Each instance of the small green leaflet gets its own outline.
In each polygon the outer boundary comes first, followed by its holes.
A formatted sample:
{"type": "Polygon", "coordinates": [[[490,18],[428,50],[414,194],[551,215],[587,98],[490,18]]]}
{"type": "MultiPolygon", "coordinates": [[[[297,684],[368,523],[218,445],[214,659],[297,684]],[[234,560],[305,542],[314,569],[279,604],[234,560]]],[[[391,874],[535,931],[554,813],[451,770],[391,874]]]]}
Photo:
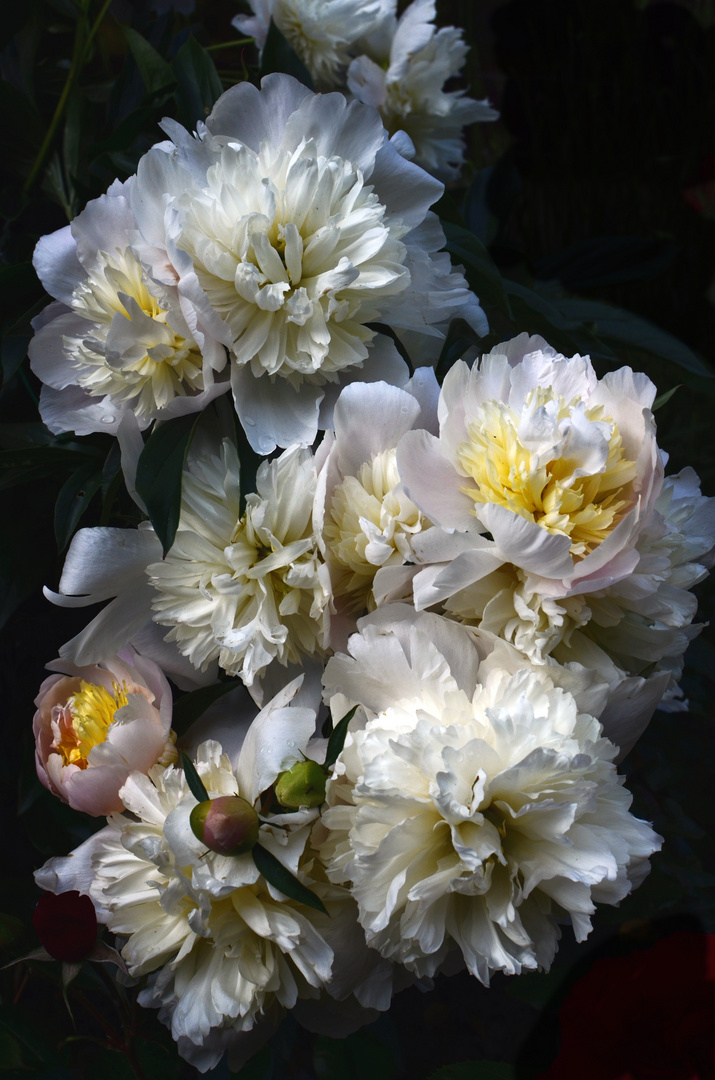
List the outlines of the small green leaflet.
{"type": "Polygon", "coordinates": [[[270,852],[259,844],[255,844],[252,850],[253,859],[257,869],[270,884],[290,898],[322,912],[327,915],[328,913],[320,899],[309,889],[304,885],[270,852]]]}
{"type": "Polygon", "coordinates": [[[186,753],[182,752],[182,762],[188,786],[195,798],[200,802],[208,801],[210,797],[193,763],[186,753]]]}
{"type": "Polygon", "coordinates": [[[327,748],[325,762],[325,769],[331,769],[343,748],[350,720],[352,719],[359,705],[355,705],[337,724],[330,735],[327,748]]]}

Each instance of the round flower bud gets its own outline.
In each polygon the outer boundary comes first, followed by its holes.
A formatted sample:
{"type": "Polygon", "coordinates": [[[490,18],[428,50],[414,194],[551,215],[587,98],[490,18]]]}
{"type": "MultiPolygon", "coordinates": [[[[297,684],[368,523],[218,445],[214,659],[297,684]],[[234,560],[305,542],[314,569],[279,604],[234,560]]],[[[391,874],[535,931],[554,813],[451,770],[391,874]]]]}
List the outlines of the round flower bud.
{"type": "Polygon", "coordinates": [[[296,762],[289,770],[280,774],[274,786],[275,795],[280,805],[287,809],[296,810],[302,807],[313,808],[322,804],[325,800],[326,788],[326,778],[324,769],[317,762],[310,760],[296,762]]]}
{"type": "Polygon", "coordinates": [[[51,892],[44,893],[39,899],[32,917],[33,926],[43,946],[52,957],[59,961],[77,962],[85,958],[94,948],[97,935],[97,920],[94,905],[89,897],[74,890],[56,894],[51,892]]]}
{"type": "Polygon", "coordinates": [[[211,850],[225,856],[233,856],[245,853],[251,850],[257,842],[259,829],[259,820],[256,811],[246,800],[238,796],[221,796],[214,799],[201,802],[194,807],[190,815],[190,826],[195,836],[211,850]]]}

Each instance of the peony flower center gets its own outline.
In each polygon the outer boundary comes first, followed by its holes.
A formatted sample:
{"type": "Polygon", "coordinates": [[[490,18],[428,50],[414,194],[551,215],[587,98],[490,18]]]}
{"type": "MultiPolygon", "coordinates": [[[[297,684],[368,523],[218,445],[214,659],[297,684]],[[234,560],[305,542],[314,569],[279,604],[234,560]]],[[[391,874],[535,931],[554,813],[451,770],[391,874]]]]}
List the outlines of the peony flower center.
{"type": "Polygon", "coordinates": [[[409,230],[398,222],[390,221],[385,208],[353,163],[337,157],[321,157],[311,139],[290,152],[263,144],[258,152],[234,142],[223,147],[216,163],[208,170],[205,188],[180,195],[176,203],[182,218],[182,245],[192,258],[200,282],[214,308],[222,315],[233,336],[232,355],[238,364],[250,363],[253,375],[282,375],[297,385],[306,377],[333,378],[341,368],[363,363],[374,332],[366,324],[379,319],[383,299],[401,292],[409,285],[409,273],[404,266],[407,251],[400,238],[409,230]]]}
{"type": "Polygon", "coordinates": [[[491,503],[504,506],[552,533],[570,537],[572,555],[579,558],[588,554],[604,540],[633,504],[629,485],[636,475],[636,464],[624,455],[621,436],[615,423],[603,414],[602,406],[587,408],[579,399],[569,402],[545,386],[530,391],[521,414],[504,402],[492,400],[477,407],[468,427],[468,440],[458,447],[457,459],[462,472],[476,483],[460,488],[474,500],[476,515],[480,504],[491,503]]]}
{"type": "Polygon", "coordinates": [[[411,536],[430,524],[402,490],[396,462],[396,449],[383,450],[361,466],[357,476],[347,476],[334,490],[324,529],[324,537],[335,565],[334,592],[346,597],[351,612],[374,608],[370,595],[375,574],[380,567],[389,564],[401,564],[409,560],[411,536]]]}
{"type": "Polygon", "coordinates": [[[150,291],[141,265],[129,248],[111,254],[99,253],[98,264],[73,292],[72,305],[77,314],[94,323],[94,331],[80,337],[65,337],[65,346],[78,373],[77,383],[92,396],[112,395],[117,401],[132,400],[134,409],[140,419],[163,407],[176,396],[203,389],[201,352],[186,328],[185,335],[172,326],[170,313],[161,298],[150,291]]]}
{"type": "Polygon", "coordinates": [[[108,729],[118,710],[128,704],[127,687],[114,682],[111,693],[103,686],[80,680],[80,690],[69,698],[62,711],[58,726],[59,730],[52,745],[53,749],[62,755],[64,765],[72,764],[82,769],[87,768],[87,759],[92,748],[106,740],[108,729]]]}

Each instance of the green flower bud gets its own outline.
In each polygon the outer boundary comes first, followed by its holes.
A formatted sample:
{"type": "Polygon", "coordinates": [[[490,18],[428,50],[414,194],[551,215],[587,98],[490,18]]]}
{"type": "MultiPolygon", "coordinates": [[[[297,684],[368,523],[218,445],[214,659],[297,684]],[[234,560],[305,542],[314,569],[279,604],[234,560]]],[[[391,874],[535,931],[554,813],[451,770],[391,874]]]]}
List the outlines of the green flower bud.
{"type": "Polygon", "coordinates": [[[238,796],[222,796],[198,803],[192,810],[190,816],[190,826],[195,836],[211,850],[225,856],[236,856],[250,851],[257,842],[259,830],[259,818],[253,807],[244,799],[238,796]]]}
{"type": "Polygon", "coordinates": [[[310,760],[297,762],[288,770],[279,775],[274,788],[276,799],[281,806],[289,810],[296,810],[303,807],[313,808],[322,804],[325,800],[326,778],[324,769],[317,762],[310,760]]]}

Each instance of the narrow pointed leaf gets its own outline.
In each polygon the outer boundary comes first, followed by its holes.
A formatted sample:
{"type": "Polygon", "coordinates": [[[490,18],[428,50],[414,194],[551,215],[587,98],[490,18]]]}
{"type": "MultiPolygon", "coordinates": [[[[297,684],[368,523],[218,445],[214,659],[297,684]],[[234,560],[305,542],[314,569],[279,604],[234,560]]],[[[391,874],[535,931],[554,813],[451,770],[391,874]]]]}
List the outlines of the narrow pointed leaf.
{"type": "Polygon", "coordinates": [[[180,514],[182,473],[186,457],[200,413],[172,418],[155,428],[145,445],[138,462],[136,477],[136,490],[147,508],[150,520],[162,544],[164,555],[173,543],[178,526],[180,514]]]}
{"type": "Polygon", "coordinates": [[[344,715],[335,727],[330,735],[326,752],[325,767],[331,769],[343,748],[349,724],[358,707],[356,704],[348,713],[344,715]]]}
{"type": "Polygon", "coordinates": [[[253,859],[257,869],[268,882],[288,897],[324,913],[328,914],[321,900],[309,889],[304,885],[270,852],[257,843],[252,850],[253,859]]]}
{"type": "Polygon", "coordinates": [[[311,90],[315,90],[310,73],[279,29],[273,20],[271,20],[261,57],[260,77],[276,72],[281,72],[292,76],[302,83],[311,90]]]}
{"type": "Polygon", "coordinates": [[[198,802],[203,802],[208,801],[210,797],[193,763],[184,751],[181,756],[186,779],[190,790],[198,802]]]}

